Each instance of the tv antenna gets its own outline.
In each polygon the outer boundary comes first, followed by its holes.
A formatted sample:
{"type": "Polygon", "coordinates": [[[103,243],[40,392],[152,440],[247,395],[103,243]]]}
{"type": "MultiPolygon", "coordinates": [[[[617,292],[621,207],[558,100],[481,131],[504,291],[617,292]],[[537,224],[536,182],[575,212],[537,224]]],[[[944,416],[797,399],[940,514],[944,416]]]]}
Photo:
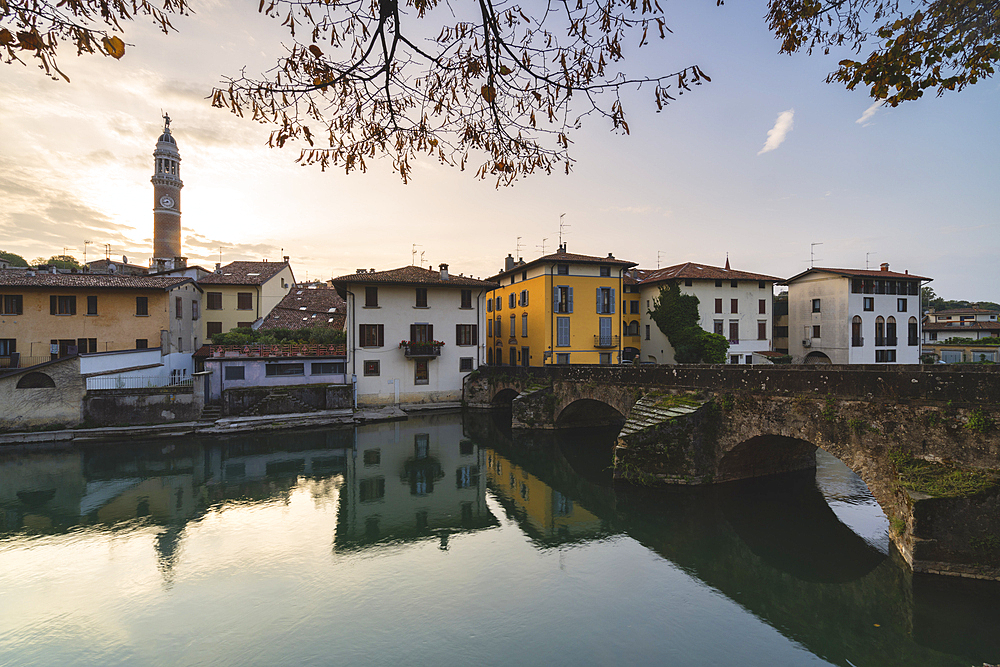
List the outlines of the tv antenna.
{"type": "Polygon", "coordinates": [[[662,251],[657,251],[657,269],[661,269],[661,257],[662,251]]]}
{"type": "Polygon", "coordinates": [[[93,243],[92,241],[88,240],[84,240],[84,246],[83,250],[84,258],[84,263],[86,266],[87,260],[87,247],[88,245],[93,243]]]}
{"type": "Polygon", "coordinates": [[[542,239],[542,244],[537,246],[536,247],[536,248],[540,248],[542,257],[546,254],[545,251],[547,237],[546,237],[542,239]]]}
{"type": "MultiPolygon", "coordinates": [[[[411,265],[415,265],[416,262],[417,248],[422,246],[421,244],[417,244],[413,243],[411,251],[411,265]]],[[[421,255],[422,258],[422,252],[421,255]]]]}
{"type": "Polygon", "coordinates": [[[105,255],[106,255],[105,259],[108,260],[110,259],[111,244],[107,243],[105,245],[104,243],[105,251],[105,255]]]}
{"type": "Polygon", "coordinates": [[[421,251],[420,254],[420,262],[419,266],[422,268],[423,263],[424,259],[425,251],[421,251]]]}
{"type": "Polygon", "coordinates": [[[521,250],[522,246],[521,241],[522,237],[517,235],[516,239],[515,252],[515,256],[519,261],[521,258],[521,250]]]}
{"type": "Polygon", "coordinates": [[[867,252],[866,255],[866,270],[870,270],[869,260],[869,256],[876,253],[872,252],[867,252]]]}
{"type": "Polygon", "coordinates": [[[821,242],[815,242],[810,244],[810,269],[814,267],[815,258],[814,255],[814,250],[815,246],[824,244],[821,242]]]}
{"type": "Polygon", "coordinates": [[[565,228],[571,226],[570,224],[564,223],[563,219],[565,215],[565,213],[560,214],[559,231],[559,243],[560,247],[564,247],[563,237],[565,228]]]}

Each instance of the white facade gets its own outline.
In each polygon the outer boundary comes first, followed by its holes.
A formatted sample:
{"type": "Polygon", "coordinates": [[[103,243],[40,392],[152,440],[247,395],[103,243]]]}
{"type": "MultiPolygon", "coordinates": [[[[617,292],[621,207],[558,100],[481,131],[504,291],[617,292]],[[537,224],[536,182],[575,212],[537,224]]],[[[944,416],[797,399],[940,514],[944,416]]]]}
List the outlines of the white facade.
{"type": "MultiPolygon", "coordinates": [[[[485,331],[484,318],[487,287],[462,284],[457,277],[453,284],[396,284],[385,282],[354,282],[347,275],[333,282],[347,302],[346,318],[348,371],[357,378],[356,392],[358,405],[381,405],[461,401],[463,378],[477,368],[485,357],[485,331]],[[415,336],[413,327],[420,327],[416,339],[443,342],[439,345],[407,346],[403,344],[415,336]],[[366,305],[370,300],[366,287],[377,291],[377,305],[366,305]],[[417,290],[425,290],[427,305],[416,305],[423,302],[417,290]]],[[[407,267],[419,271],[428,272],[417,267],[407,267]]]]}
{"type": "Polygon", "coordinates": [[[884,271],[858,271],[815,268],[789,280],[789,351],[794,363],[872,364],[879,363],[918,364],[920,360],[920,282],[926,279],[915,276],[884,271]]]}
{"type": "MultiPolygon", "coordinates": [[[[699,300],[699,324],[706,332],[723,334],[730,342],[727,362],[733,364],[752,364],[754,352],[768,351],[772,350],[773,320],[773,292],[774,280],[686,279],[680,277],[677,281],[681,293],[696,296],[699,300]]],[[[664,282],[640,283],[640,333],[641,339],[640,362],[674,365],[674,351],[667,338],[659,329],[649,313],[664,282]]]]}
{"type": "Polygon", "coordinates": [[[929,312],[923,334],[923,343],[941,342],[953,338],[966,338],[976,340],[984,338],[990,338],[1000,335],[1000,324],[997,312],[970,308],[935,312],[929,312]]]}

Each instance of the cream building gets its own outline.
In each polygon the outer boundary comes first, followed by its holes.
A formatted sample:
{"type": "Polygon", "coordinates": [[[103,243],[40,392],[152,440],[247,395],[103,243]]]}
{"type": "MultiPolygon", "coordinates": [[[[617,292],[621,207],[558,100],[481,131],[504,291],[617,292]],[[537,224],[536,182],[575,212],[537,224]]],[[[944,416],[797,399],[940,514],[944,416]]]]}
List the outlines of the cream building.
{"type": "Polygon", "coordinates": [[[281,262],[268,262],[236,261],[217,268],[215,272],[198,280],[204,292],[205,314],[202,332],[203,340],[207,342],[213,335],[227,332],[236,327],[251,327],[258,320],[267,316],[282,300],[294,285],[294,277],[286,255],[281,262]]]}

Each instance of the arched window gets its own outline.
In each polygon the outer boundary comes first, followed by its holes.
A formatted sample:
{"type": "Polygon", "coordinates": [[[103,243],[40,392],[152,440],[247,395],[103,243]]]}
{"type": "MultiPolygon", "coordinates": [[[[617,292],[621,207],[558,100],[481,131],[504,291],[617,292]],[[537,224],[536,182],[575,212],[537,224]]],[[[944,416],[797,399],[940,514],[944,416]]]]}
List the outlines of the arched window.
{"type": "Polygon", "coordinates": [[[488,348],[487,362],[488,366],[493,364],[493,350],[492,348],[488,348]]]}
{"type": "Polygon", "coordinates": [[[915,346],[919,344],[918,322],[916,318],[911,316],[908,321],[908,346],[915,346]]]}
{"type": "Polygon", "coordinates": [[[856,315],[852,320],[852,341],[851,343],[852,347],[863,347],[863,336],[862,321],[861,317],[856,315]]]}
{"type": "Polygon", "coordinates": [[[886,346],[896,346],[897,344],[896,322],[894,316],[889,316],[886,321],[886,346]]]}
{"type": "Polygon", "coordinates": [[[875,324],[875,346],[885,346],[885,324],[883,316],[877,316],[875,324]]]}
{"type": "Polygon", "coordinates": [[[639,321],[633,321],[628,324],[627,335],[632,336],[639,336],[639,321]]]}
{"type": "Polygon", "coordinates": [[[55,388],[55,384],[51,377],[46,374],[39,372],[32,372],[21,377],[16,386],[17,389],[30,388],[55,388]]]}

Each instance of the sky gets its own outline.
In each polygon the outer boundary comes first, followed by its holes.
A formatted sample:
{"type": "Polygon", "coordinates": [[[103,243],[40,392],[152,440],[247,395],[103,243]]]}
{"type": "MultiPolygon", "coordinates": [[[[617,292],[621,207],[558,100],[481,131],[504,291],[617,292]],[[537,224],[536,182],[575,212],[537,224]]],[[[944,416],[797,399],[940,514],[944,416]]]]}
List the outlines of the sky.
{"type": "Polygon", "coordinates": [[[250,4],[191,0],[196,14],[172,19],[177,31],[165,36],[141,19],[125,26],[126,55],[120,61],[62,51],[59,64],[72,83],[47,79],[34,65],[0,64],[0,249],[31,258],[67,253],[90,260],[109,255],[146,265],[152,250],[152,153],[167,111],[181,155],[183,248],[190,261],[211,268],[219,261],[291,258],[296,280],[327,279],[363,268],[390,269],[414,263],[484,278],[497,272],[508,252],[527,260],[556,250],[561,219],[569,252],[627,259],[649,269],[690,261],[743,270],[788,278],[810,267],[875,268],[887,261],[893,270],[931,277],[934,292],[947,299],[1000,301],[1000,281],[992,277],[1000,241],[1000,77],[940,98],[931,95],[893,109],[875,105],[864,90],[851,91],[823,79],[847,53],[781,55],[764,19],[765,4],[662,3],[672,35],[629,56],[635,72],[650,74],[697,63],[712,79],[657,113],[649,94],[626,92],[625,103],[630,136],[615,134],[603,119],[591,118],[572,138],[576,164],[571,174],[533,175],[508,188],[426,159],[418,159],[410,183],[404,184],[386,159],[373,161],[365,174],[295,165],[299,147],[267,148],[268,127],[211,107],[207,97],[225,75],[262,72],[273,65],[288,40],[279,23],[255,14],[250,4]]]}

